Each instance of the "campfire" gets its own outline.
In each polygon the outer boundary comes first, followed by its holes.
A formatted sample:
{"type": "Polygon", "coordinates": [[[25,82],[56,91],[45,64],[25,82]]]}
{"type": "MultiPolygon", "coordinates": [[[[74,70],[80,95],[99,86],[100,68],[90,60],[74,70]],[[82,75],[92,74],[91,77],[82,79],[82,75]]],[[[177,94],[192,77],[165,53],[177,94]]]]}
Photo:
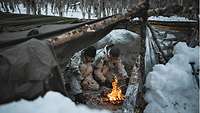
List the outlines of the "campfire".
{"type": "Polygon", "coordinates": [[[118,85],[118,80],[116,76],[115,76],[113,81],[112,84],[112,91],[111,92],[107,94],[108,101],[112,103],[113,104],[118,104],[122,103],[125,98],[125,96],[123,94],[121,89],[118,85]]]}

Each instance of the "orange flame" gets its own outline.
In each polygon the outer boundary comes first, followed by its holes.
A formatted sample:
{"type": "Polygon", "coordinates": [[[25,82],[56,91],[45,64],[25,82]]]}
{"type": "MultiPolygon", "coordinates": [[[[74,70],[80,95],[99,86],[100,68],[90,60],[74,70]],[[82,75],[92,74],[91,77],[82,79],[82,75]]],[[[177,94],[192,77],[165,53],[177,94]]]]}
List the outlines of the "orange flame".
{"type": "Polygon", "coordinates": [[[116,76],[115,75],[114,80],[112,83],[112,89],[111,93],[107,94],[107,96],[110,102],[114,104],[119,103],[119,102],[124,100],[125,98],[125,96],[123,95],[121,90],[119,86],[118,85],[118,81],[116,76]]]}

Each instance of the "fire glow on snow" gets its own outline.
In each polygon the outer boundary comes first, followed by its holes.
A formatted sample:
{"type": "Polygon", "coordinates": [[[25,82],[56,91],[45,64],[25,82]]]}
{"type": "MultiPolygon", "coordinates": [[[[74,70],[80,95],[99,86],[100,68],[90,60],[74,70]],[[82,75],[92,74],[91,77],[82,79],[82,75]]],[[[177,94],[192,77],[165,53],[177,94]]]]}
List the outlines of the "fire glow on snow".
{"type": "Polygon", "coordinates": [[[174,51],[174,55],[169,61],[166,65],[160,64],[156,65],[153,67],[153,71],[148,74],[147,76],[145,85],[147,89],[145,96],[145,99],[148,103],[147,107],[145,108],[144,113],[198,113],[199,109],[199,101],[198,94],[199,88],[198,90],[197,84],[195,80],[194,75],[192,75],[192,69],[190,64],[188,63],[193,62],[195,62],[195,66],[196,70],[199,66],[199,47],[193,48],[187,47],[186,43],[179,43],[175,46],[174,51]]]}
{"type": "Polygon", "coordinates": [[[0,106],[0,113],[111,113],[108,111],[104,110],[90,109],[87,107],[83,105],[78,105],[78,106],[68,98],[61,95],[61,94],[54,92],[49,92],[43,97],[45,98],[41,98],[41,97],[31,102],[32,101],[28,101],[22,100],[18,102],[15,102],[8,104],[0,106]]]}

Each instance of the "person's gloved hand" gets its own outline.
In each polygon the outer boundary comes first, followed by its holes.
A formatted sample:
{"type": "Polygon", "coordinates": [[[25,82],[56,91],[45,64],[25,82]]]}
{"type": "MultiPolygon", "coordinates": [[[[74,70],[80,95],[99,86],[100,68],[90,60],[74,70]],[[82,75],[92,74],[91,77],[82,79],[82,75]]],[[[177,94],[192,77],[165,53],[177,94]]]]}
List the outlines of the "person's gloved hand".
{"type": "Polygon", "coordinates": [[[78,104],[85,104],[86,103],[86,99],[83,94],[84,93],[80,93],[78,94],[77,94],[73,97],[75,97],[75,103],[78,104]]]}

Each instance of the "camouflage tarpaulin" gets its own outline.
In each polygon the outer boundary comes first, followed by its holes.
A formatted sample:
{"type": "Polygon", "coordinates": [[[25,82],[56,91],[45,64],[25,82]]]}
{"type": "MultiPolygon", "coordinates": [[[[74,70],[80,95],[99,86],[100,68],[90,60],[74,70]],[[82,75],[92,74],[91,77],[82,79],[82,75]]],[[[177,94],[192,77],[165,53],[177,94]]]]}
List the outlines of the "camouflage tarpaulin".
{"type": "Polygon", "coordinates": [[[28,99],[33,99],[38,96],[43,94],[47,91],[56,89],[57,90],[63,90],[61,76],[59,72],[59,69],[58,64],[47,41],[40,41],[36,39],[32,39],[30,40],[2,51],[0,54],[0,81],[1,79],[0,86],[0,103],[3,103],[15,99],[23,98],[28,99]]]}

